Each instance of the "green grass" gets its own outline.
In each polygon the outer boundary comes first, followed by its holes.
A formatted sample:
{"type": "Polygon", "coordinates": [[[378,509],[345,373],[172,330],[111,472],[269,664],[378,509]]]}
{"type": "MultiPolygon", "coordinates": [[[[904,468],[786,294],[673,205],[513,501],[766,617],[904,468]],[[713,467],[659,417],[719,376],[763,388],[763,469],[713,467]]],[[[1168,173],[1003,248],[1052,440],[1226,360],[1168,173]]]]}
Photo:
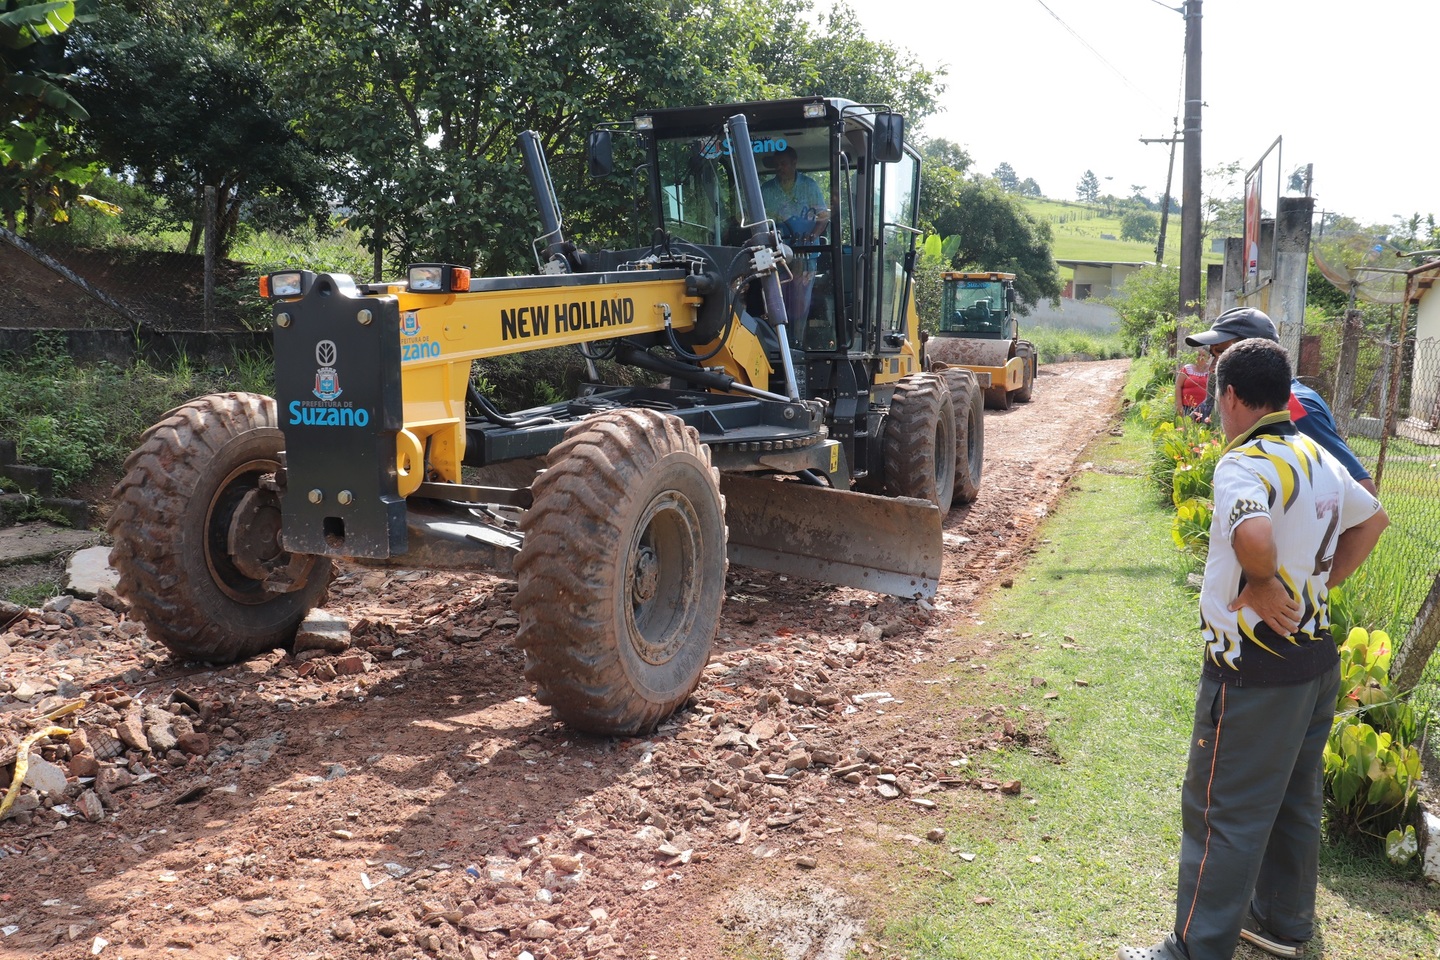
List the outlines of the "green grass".
{"type": "MultiPolygon", "coordinates": [[[[1380,482],[1381,499],[1392,521],[1377,547],[1375,559],[1392,556],[1410,569],[1412,575],[1406,578],[1407,589],[1399,604],[1410,613],[1401,622],[1390,624],[1390,629],[1399,632],[1406,628],[1425,596],[1434,577],[1440,570],[1440,447],[1425,447],[1400,438],[1392,438],[1387,447],[1386,461],[1380,482]]],[[[1379,448],[1379,441],[1361,437],[1350,437],[1348,443],[1359,458],[1374,472],[1379,448]]]]}
{"type": "Polygon", "coordinates": [[[1153,244],[1119,240],[1107,240],[1096,237],[1080,237],[1063,235],[1057,230],[1052,250],[1053,257],[1058,260],[1131,261],[1154,261],[1155,248],[1153,244]]]}
{"type": "MultiPolygon", "coordinates": [[[[1025,789],[979,828],[969,817],[952,820],[946,847],[976,854],[973,863],[938,853],[930,864],[954,875],[954,881],[901,880],[900,888],[920,888],[912,914],[889,925],[885,938],[905,955],[930,958],[1110,958],[1120,944],[1149,945],[1172,926],[1179,830],[1179,790],[1200,663],[1194,599],[1168,536],[1169,514],[1140,475],[1149,433],[1132,422],[1121,439],[1105,438],[1089,454],[1099,469],[1085,474],[1040,534],[1043,539],[1032,565],[978,615],[985,625],[964,630],[996,639],[1002,653],[988,663],[990,675],[1017,678],[1007,715],[1043,716],[1057,761],[1025,751],[981,755],[996,779],[1020,779],[1025,789]],[[1029,686],[1030,677],[1045,678],[1046,687],[1029,686]]],[[[1327,845],[1322,855],[1319,913],[1324,957],[1435,957],[1440,943],[1440,917],[1434,896],[1408,874],[1403,876],[1348,847],[1327,845]]]]}
{"type": "Polygon", "coordinates": [[[142,361],[125,369],[109,363],[75,364],[60,344],[41,340],[28,357],[0,356],[0,437],[15,440],[20,462],[56,470],[57,493],[68,494],[82,482],[107,487],[116,477],[123,460],[136,445],[141,434],[166,411],[197,396],[233,389],[273,395],[273,364],[268,357],[241,356],[230,367],[200,368],[182,356],[172,367],[160,369],[142,361]]]}
{"type": "Polygon", "coordinates": [[[48,600],[61,594],[63,590],[61,583],[51,581],[45,581],[40,583],[18,587],[4,593],[3,600],[27,607],[38,608],[44,605],[48,600]]]}
{"type": "Polygon", "coordinates": [[[1061,327],[1045,325],[1022,327],[1021,336],[1035,344],[1042,364],[1085,358],[1098,360],[1122,358],[1128,355],[1121,335],[1117,332],[1113,333],[1072,327],[1061,327]]]}
{"type": "MultiPolygon", "coordinates": [[[[1111,261],[1153,261],[1155,257],[1155,243],[1123,240],[1121,221],[1124,211],[1113,207],[1110,215],[1106,215],[1103,206],[1042,198],[1022,198],[1026,211],[1038,219],[1050,224],[1053,234],[1052,256],[1057,259],[1111,261]],[[1107,235],[1116,239],[1102,239],[1107,235]]],[[[1166,263],[1178,264],[1181,230],[1181,218],[1172,215],[1167,226],[1166,263]]],[[[1223,254],[1210,252],[1208,237],[1201,257],[1204,264],[1222,262],[1223,254]]],[[[1061,268],[1061,277],[1067,280],[1074,274],[1069,268],[1061,268]]]]}

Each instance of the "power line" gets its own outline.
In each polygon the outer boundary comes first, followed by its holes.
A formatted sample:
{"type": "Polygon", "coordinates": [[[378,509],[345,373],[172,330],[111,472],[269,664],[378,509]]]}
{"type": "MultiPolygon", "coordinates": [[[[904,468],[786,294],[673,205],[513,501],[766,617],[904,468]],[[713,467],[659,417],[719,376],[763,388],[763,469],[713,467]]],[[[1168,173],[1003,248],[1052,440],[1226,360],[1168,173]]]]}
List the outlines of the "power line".
{"type": "MultiPolygon", "coordinates": [[[[1115,64],[1104,58],[1104,56],[1085,39],[1077,33],[1075,29],[1061,19],[1060,14],[1055,12],[1045,5],[1045,0],[1035,0],[1045,11],[1056,19],[1056,23],[1060,24],[1074,39],[1079,40],[1081,46],[1093,53],[1094,57],[1112,70],[1120,79],[1127,86],[1145,99],[1155,108],[1162,109],[1160,105],[1156,103],[1152,96],[1148,94],[1132,82],[1130,82],[1130,78],[1120,71],[1115,64]]],[[[1156,3],[1161,3],[1161,7],[1166,5],[1159,0],[1152,0],[1156,3]]]]}
{"type": "MultiPolygon", "coordinates": [[[[1037,0],[1041,7],[1055,19],[1058,23],[1099,60],[1108,67],[1128,86],[1147,100],[1155,107],[1160,108],[1159,104],[1151,98],[1147,92],[1128,79],[1118,68],[1109,61],[1042,0],[1037,0]]],[[[1153,0],[1159,4],[1160,0],[1153,0]]]]}

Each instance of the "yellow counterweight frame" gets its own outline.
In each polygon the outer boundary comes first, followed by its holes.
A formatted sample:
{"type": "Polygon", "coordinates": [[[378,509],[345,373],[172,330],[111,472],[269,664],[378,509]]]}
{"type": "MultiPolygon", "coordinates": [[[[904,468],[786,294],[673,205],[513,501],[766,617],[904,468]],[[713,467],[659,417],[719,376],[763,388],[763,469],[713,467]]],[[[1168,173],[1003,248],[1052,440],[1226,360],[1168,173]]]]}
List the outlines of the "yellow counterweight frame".
{"type": "MultiPolygon", "coordinates": [[[[465,450],[465,405],[472,361],[638,334],[663,332],[667,325],[681,333],[694,329],[701,298],[687,295],[685,279],[648,279],[639,274],[635,280],[556,286],[550,277],[536,277],[533,287],[520,280],[503,288],[439,294],[411,292],[402,287],[391,287],[400,311],[402,391],[404,428],[397,434],[398,493],[405,497],[419,488],[427,469],[443,482],[458,483],[465,450]]],[[[770,368],[759,341],[739,324],[732,325],[729,339],[706,365],[719,368],[742,384],[766,387],[770,368]]]]}

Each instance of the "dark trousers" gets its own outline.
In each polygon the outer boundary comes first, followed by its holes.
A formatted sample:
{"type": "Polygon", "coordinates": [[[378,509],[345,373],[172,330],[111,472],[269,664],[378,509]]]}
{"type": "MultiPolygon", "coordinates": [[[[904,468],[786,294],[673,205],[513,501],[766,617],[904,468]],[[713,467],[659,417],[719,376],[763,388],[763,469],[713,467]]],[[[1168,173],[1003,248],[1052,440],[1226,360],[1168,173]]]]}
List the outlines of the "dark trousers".
{"type": "Polygon", "coordinates": [[[1312,938],[1322,814],[1322,753],[1331,729],[1339,681],[1338,665],[1320,677],[1302,684],[1271,687],[1240,687],[1202,678],[1198,693],[1182,802],[1183,827],[1175,931],[1193,960],[1231,960],[1247,905],[1268,930],[1285,938],[1304,941],[1312,938]]]}

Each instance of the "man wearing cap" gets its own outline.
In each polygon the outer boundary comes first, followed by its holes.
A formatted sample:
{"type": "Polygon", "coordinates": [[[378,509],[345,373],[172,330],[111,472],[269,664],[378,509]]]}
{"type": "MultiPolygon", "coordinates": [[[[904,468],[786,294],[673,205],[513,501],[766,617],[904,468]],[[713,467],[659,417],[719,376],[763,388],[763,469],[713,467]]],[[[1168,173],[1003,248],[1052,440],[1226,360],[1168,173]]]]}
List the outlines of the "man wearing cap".
{"type": "Polygon", "coordinates": [[[1276,957],[1299,958],[1313,935],[1321,828],[1323,751],[1331,730],[1340,679],[1338,652],[1330,631],[1328,592],[1354,572],[1372,550],[1389,521],[1378,501],[1313,440],[1299,433],[1289,414],[1290,366],[1285,350],[1266,337],[1240,340],[1221,357],[1214,375],[1216,403],[1227,444],[1214,472],[1214,509],[1200,602],[1203,661],[1182,794],[1182,826],[1175,924],[1167,939],[1149,948],[1120,948],[1117,960],[1231,960],[1240,938],[1276,957]]]}
{"type": "MultiPolygon", "coordinates": [[[[777,224],[785,241],[793,246],[817,243],[824,238],[829,219],[828,206],[823,192],[813,178],[797,172],[798,156],[794,147],[787,146],[770,157],[777,175],[762,184],[762,195],[767,213],[777,224]]],[[[811,301],[811,293],[818,252],[799,252],[787,263],[792,277],[782,285],[788,321],[793,324],[803,324],[808,317],[811,301]]]]}
{"type": "MultiPolygon", "coordinates": [[[[1376,487],[1368,472],[1339,434],[1331,412],[1324,400],[1316,391],[1292,378],[1289,405],[1292,420],[1301,433],[1311,438],[1339,461],[1349,474],[1369,492],[1375,495],[1376,487]]],[[[1212,358],[1218,358],[1233,344],[1241,340],[1258,337],[1278,344],[1279,338],[1274,324],[1266,314],[1254,308],[1238,307],[1222,313],[1209,330],[1186,337],[1186,345],[1209,348],[1212,358]]],[[[1200,419],[1209,419],[1213,400],[1208,398],[1195,414],[1200,419]]]]}

